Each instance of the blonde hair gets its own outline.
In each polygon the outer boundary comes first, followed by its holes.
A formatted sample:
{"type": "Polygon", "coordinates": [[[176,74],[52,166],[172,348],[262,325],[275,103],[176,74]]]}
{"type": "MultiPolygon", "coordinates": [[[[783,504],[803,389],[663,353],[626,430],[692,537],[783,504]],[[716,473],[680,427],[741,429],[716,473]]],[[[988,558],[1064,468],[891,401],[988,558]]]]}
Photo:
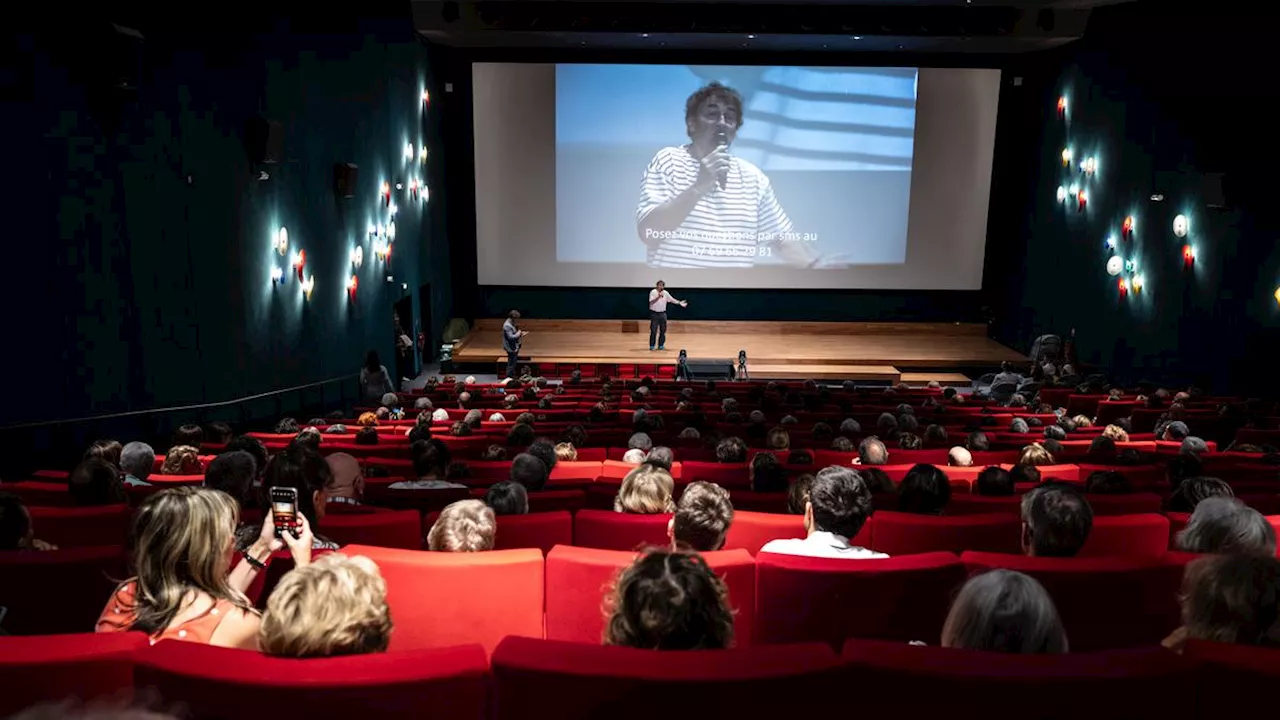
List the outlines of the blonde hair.
{"type": "Polygon", "coordinates": [[[364,427],[375,427],[379,424],[378,416],[373,412],[365,412],[360,415],[357,420],[357,425],[364,427]]]}
{"type": "Polygon", "coordinates": [[[672,497],[674,490],[674,482],[668,471],[649,465],[642,465],[628,472],[624,479],[615,498],[614,511],[638,514],[653,514],[672,513],[676,510],[672,497]]]}
{"type": "Polygon", "coordinates": [[[135,606],[129,609],[136,615],[131,628],[154,635],[166,629],[177,614],[187,607],[189,594],[194,590],[216,599],[228,601],[246,612],[251,611],[251,604],[243,594],[231,587],[228,581],[227,557],[239,519],[239,507],[235,500],[221,491],[200,487],[184,486],[163,490],[147,498],[138,509],[132,525],[135,606]]]}
{"type": "Polygon", "coordinates": [[[1108,424],[1101,433],[1102,436],[1110,438],[1116,442],[1129,442],[1129,434],[1121,427],[1114,424],[1108,424]]]}
{"type": "Polygon", "coordinates": [[[1017,464],[1035,466],[1051,465],[1055,462],[1051,453],[1041,445],[1037,443],[1023,447],[1017,464]]]}
{"type": "Polygon", "coordinates": [[[1077,428],[1084,428],[1091,427],[1093,424],[1092,420],[1087,416],[1082,414],[1078,414],[1071,419],[1076,425],[1077,428]]]}
{"type": "Polygon", "coordinates": [[[496,523],[494,511],[481,500],[472,499],[455,502],[446,506],[428,533],[428,546],[431,551],[446,552],[479,552],[493,549],[496,535],[496,523]]]}
{"type": "Polygon", "coordinates": [[[268,600],[267,611],[259,628],[259,646],[266,655],[296,658],[309,658],[386,652],[393,624],[386,598],[386,584],[376,564],[367,557],[329,554],[308,565],[294,569],[281,579],[268,600]]]}
{"type": "Polygon", "coordinates": [[[576,461],[578,457],[577,451],[574,445],[568,442],[563,442],[555,445],[555,452],[558,460],[562,461],[571,462],[576,461]]]}
{"type": "Polygon", "coordinates": [[[194,446],[180,445],[171,448],[166,455],[159,474],[164,475],[189,475],[200,474],[202,470],[199,459],[199,452],[194,446]]]}

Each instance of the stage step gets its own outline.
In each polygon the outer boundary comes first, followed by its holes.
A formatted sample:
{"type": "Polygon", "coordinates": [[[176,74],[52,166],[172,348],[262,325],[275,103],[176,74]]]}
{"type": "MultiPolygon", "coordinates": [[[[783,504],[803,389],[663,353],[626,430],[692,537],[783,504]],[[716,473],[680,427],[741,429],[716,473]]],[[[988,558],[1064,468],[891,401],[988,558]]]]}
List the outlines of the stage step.
{"type": "Polygon", "coordinates": [[[750,362],[747,367],[752,379],[807,380],[834,380],[879,381],[895,384],[899,381],[901,374],[895,367],[884,365],[809,364],[769,364],[750,362]]]}
{"type": "Polygon", "coordinates": [[[935,381],[944,386],[969,386],[973,381],[967,376],[959,373],[937,372],[902,372],[900,382],[913,386],[926,386],[930,381],[935,381]]]}

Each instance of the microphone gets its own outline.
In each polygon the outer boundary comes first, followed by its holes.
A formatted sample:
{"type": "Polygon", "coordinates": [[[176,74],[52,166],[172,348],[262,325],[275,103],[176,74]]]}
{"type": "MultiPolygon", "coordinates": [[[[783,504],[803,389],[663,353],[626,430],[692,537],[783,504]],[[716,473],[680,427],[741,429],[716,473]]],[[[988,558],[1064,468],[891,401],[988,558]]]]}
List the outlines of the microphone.
{"type": "MultiPolygon", "coordinates": [[[[728,144],[727,132],[721,130],[716,133],[716,138],[717,148],[726,148],[728,144]]],[[[720,190],[724,190],[727,180],[728,170],[726,169],[718,174],[717,182],[720,190]]]]}

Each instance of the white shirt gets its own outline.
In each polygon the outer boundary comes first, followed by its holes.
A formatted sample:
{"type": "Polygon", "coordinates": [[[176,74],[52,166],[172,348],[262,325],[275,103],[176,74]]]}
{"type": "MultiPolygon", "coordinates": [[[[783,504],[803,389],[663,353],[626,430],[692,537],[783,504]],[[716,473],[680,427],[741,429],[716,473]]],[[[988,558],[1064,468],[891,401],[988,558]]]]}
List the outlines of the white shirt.
{"type": "Polygon", "coordinates": [[[416,480],[409,480],[397,482],[389,485],[389,489],[398,490],[427,490],[464,488],[468,486],[440,480],[429,479],[425,480],[420,479],[416,480]]]}
{"type": "Polygon", "coordinates": [[[802,539],[775,539],[765,544],[759,552],[812,557],[850,559],[886,559],[888,555],[857,546],[851,546],[847,537],[824,531],[817,531],[802,539]]]}
{"type": "MultiPolygon", "coordinates": [[[[690,268],[713,267],[753,267],[757,257],[772,256],[783,236],[793,232],[793,226],[777,199],[767,176],[755,164],[733,156],[724,186],[702,196],[678,228],[670,231],[652,231],[660,234],[647,241],[647,263],[652,267],[690,268]]],[[[653,158],[645,171],[637,214],[637,224],[641,225],[651,211],[696,183],[701,167],[700,162],[691,155],[687,145],[662,148],[653,158]]]]}
{"type": "Polygon", "coordinates": [[[660,295],[655,287],[649,294],[649,309],[655,312],[666,312],[668,302],[675,302],[673,296],[664,289],[660,295]]]}

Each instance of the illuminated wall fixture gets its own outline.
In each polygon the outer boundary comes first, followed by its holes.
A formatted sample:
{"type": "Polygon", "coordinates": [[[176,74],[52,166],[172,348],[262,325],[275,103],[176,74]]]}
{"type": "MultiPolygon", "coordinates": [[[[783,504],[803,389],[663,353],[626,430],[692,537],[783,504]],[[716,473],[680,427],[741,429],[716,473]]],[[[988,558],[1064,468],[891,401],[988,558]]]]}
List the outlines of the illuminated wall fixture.
{"type": "Polygon", "coordinates": [[[415,156],[415,148],[413,143],[407,143],[405,149],[405,161],[412,161],[415,156]]]}
{"type": "Polygon", "coordinates": [[[1068,147],[1063,149],[1061,154],[1062,164],[1063,167],[1069,167],[1071,163],[1073,154],[1072,150],[1068,147]]]}
{"type": "Polygon", "coordinates": [[[404,185],[403,183],[398,181],[396,184],[395,189],[398,190],[402,190],[404,189],[404,185]]]}
{"type": "Polygon", "coordinates": [[[1277,287],[1276,292],[1275,290],[1274,296],[1278,304],[1280,304],[1280,287],[1277,287]]]}
{"type": "Polygon", "coordinates": [[[389,215],[393,217],[398,213],[398,207],[395,203],[391,203],[388,209],[389,215]]]}
{"type": "Polygon", "coordinates": [[[377,230],[377,236],[380,238],[387,238],[387,225],[380,223],[377,230]]]}
{"type": "Polygon", "coordinates": [[[1128,287],[1128,282],[1122,278],[1118,280],[1118,288],[1120,296],[1123,297],[1127,295],[1128,287]]]}
{"type": "Polygon", "coordinates": [[[1126,216],[1122,225],[1122,235],[1127,240],[1131,238],[1136,228],[1136,223],[1133,216],[1126,216]]]}
{"type": "Polygon", "coordinates": [[[377,232],[377,227],[374,223],[370,223],[368,226],[367,234],[370,238],[376,236],[377,232]]]}
{"type": "Polygon", "coordinates": [[[1184,246],[1182,252],[1184,265],[1188,267],[1195,263],[1195,255],[1194,248],[1189,244],[1184,246]]]}
{"type": "Polygon", "coordinates": [[[1105,241],[1105,245],[1108,250],[1114,252],[1117,246],[1117,241],[1116,236],[1113,234],[1107,237],[1105,241]]]}
{"type": "Polygon", "coordinates": [[[356,275],[351,275],[345,285],[348,295],[354,297],[358,287],[358,279],[356,275]]]}
{"type": "Polygon", "coordinates": [[[430,194],[429,189],[425,182],[420,184],[420,188],[419,192],[421,200],[425,203],[425,202],[429,201],[430,194]]]}
{"type": "Polygon", "coordinates": [[[387,224],[387,237],[389,240],[394,241],[396,237],[396,226],[393,220],[387,224]]]}
{"type": "Polygon", "coordinates": [[[416,200],[418,197],[420,186],[419,182],[416,178],[411,180],[409,188],[411,197],[416,200]]]}
{"type": "Polygon", "coordinates": [[[1078,211],[1083,211],[1087,204],[1087,192],[1083,190],[1079,190],[1076,196],[1077,200],[1077,206],[1078,211]]]}
{"type": "Polygon", "coordinates": [[[384,206],[390,206],[391,190],[390,183],[383,181],[381,188],[381,195],[383,200],[384,206]]]}
{"type": "Polygon", "coordinates": [[[1087,175],[1093,175],[1095,172],[1097,163],[1094,157],[1090,156],[1081,161],[1080,166],[1080,170],[1087,175]]]}
{"type": "Polygon", "coordinates": [[[1124,266],[1124,270],[1128,273],[1132,274],[1136,272],[1136,263],[1131,259],[1125,261],[1124,266]]]}
{"type": "Polygon", "coordinates": [[[362,246],[356,245],[350,252],[350,261],[353,266],[358,269],[363,265],[364,253],[362,246]]]}
{"type": "Polygon", "coordinates": [[[1189,221],[1185,214],[1178,214],[1173,221],[1173,231],[1176,237],[1183,238],[1188,234],[1189,228],[1189,221]]]}
{"type": "Polygon", "coordinates": [[[379,238],[374,241],[373,246],[373,252],[378,259],[385,261],[389,253],[389,247],[386,242],[379,238]]]}
{"type": "Polygon", "coordinates": [[[283,256],[286,255],[288,248],[288,232],[286,228],[282,226],[279,229],[276,234],[274,245],[279,255],[283,256]]]}
{"type": "Polygon", "coordinates": [[[1145,282],[1144,275],[1138,274],[1132,278],[1131,285],[1135,293],[1140,293],[1143,289],[1145,282]]]}
{"type": "Polygon", "coordinates": [[[427,160],[428,156],[428,150],[425,146],[420,144],[418,152],[418,158],[420,162],[425,164],[427,160]]]}
{"type": "Polygon", "coordinates": [[[271,271],[271,279],[273,284],[278,284],[283,280],[284,274],[283,269],[278,266],[274,266],[271,271]]]}
{"type": "Polygon", "coordinates": [[[1068,109],[1068,99],[1066,95],[1063,95],[1058,98],[1057,105],[1057,112],[1060,117],[1065,117],[1068,109]]]}
{"type": "Polygon", "coordinates": [[[293,254],[291,261],[291,265],[297,273],[301,280],[306,261],[306,257],[305,250],[300,249],[293,254]]]}
{"type": "Polygon", "coordinates": [[[1106,262],[1106,270],[1109,275],[1114,276],[1119,275],[1124,265],[1124,261],[1118,256],[1113,256],[1106,262]]]}
{"type": "Polygon", "coordinates": [[[430,95],[428,90],[424,89],[422,95],[422,101],[424,106],[429,105],[430,101],[430,95]]]}
{"type": "Polygon", "coordinates": [[[313,291],[315,282],[314,279],[314,275],[307,277],[301,284],[301,289],[306,299],[310,299],[313,291]]]}

